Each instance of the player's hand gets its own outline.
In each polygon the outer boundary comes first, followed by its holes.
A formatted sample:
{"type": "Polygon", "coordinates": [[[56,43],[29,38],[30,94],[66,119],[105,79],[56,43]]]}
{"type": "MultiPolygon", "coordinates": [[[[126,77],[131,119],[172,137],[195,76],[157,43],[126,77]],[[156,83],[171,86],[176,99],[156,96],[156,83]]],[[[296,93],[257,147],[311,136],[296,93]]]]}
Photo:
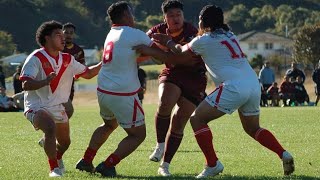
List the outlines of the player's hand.
{"type": "Polygon", "coordinates": [[[160,44],[164,46],[167,46],[168,41],[172,40],[171,36],[170,36],[166,34],[156,33],[152,35],[152,40],[155,42],[160,44]]]}
{"type": "Polygon", "coordinates": [[[54,72],[52,72],[47,76],[46,81],[48,85],[49,85],[54,78],[56,77],[56,73],[54,72]]]}
{"type": "Polygon", "coordinates": [[[134,50],[138,53],[142,55],[140,56],[148,55],[148,52],[150,47],[143,44],[140,45],[134,46],[133,46],[132,50],[134,50]]]}

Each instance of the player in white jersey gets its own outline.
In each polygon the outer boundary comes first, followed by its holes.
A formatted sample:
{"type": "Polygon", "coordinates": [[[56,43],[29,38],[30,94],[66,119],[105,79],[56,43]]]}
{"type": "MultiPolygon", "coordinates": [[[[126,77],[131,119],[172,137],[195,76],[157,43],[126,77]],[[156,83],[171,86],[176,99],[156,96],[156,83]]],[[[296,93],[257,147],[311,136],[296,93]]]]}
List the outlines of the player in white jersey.
{"type": "Polygon", "coordinates": [[[104,46],[103,59],[103,64],[98,76],[98,86],[97,91],[100,110],[100,114],[104,122],[101,126],[96,129],[92,136],[88,147],[82,159],[77,163],[76,168],[83,171],[91,172],[95,171],[106,177],[112,177],[116,176],[115,166],[123,159],[129,155],[144,141],[146,134],[145,124],[144,119],[145,119],[143,110],[137,94],[140,88],[140,83],[138,77],[136,60],[138,55],[132,48],[134,45],[143,44],[149,46],[153,43],[148,36],[143,32],[137,29],[133,28],[134,22],[131,6],[126,1],[121,1],[111,5],[108,9],[108,15],[113,25],[107,36],[104,46]],[[108,138],[111,133],[116,129],[119,124],[126,132],[127,136],[119,144],[116,150],[94,169],[92,162],[98,150],[108,138]]]}
{"type": "Polygon", "coordinates": [[[36,50],[28,56],[23,66],[20,78],[22,81],[25,96],[24,101],[25,110],[24,115],[32,124],[36,130],[41,129],[44,133],[44,149],[48,158],[50,169],[49,177],[60,177],[64,171],[62,156],[68,148],[70,144],[70,134],[68,118],[65,111],[63,104],[67,102],[69,97],[71,87],[74,76],[89,79],[97,75],[101,66],[101,62],[97,65],[88,68],[75,60],[72,55],[60,52],[63,50],[65,41],[61,24],[55,21],[49,21],[43,23],[38,29],[36,35],[36,39],[38,43],[42,48],[36,50]]]}
{"type": "Polygon", "coordinates": [[[137,52],[152,56],[165,62],[169,62],[179,64],[184,64],[193,63],[187,58],[196,55],[201,55],[217,87],[197,108],[190,119],[191,124],[194,131],[197,142],[206,158],[207,164],[206,168],[196,178],[203,178],[216,175],[222,172],[224,168],[216,155],[213,147],[211,130],[207,124],[211,121],[220,117],[226,114],[230,114],[236,110],[238,110],[241,122],[245,132],[261,144],[276,153],[282,159],[285,175],[291,174],[294,170],[294,166],[293,157],[284,149],[273,135],[266,129],[261,128],[259,124],[259,112],[260,88],[257,76],[249,64],[239,45],[238,41],[235,35],[229,31],[229,27],[225,24],[222,9],[214,5],[207,5],[201,10],[199,18],[199,23],[200,35],[187,44],[183,46],[174,43],[169,36],[162,34],[157,34],[153,36],[155,42],[165,45],[175,53],[166,53],[160,50],[140,45],[134,48],[137,52]]]}

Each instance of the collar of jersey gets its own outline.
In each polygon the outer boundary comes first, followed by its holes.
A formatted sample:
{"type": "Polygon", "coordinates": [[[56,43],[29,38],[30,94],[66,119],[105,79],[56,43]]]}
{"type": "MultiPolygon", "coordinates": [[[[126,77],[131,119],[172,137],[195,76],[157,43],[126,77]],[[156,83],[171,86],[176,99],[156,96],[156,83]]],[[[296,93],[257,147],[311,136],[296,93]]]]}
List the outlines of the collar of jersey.
{"type": "Polygon", "coordinates": [[[127,26],[130,27],[128,25],[122,24],[112,24],[112,27],[127,26]]]}

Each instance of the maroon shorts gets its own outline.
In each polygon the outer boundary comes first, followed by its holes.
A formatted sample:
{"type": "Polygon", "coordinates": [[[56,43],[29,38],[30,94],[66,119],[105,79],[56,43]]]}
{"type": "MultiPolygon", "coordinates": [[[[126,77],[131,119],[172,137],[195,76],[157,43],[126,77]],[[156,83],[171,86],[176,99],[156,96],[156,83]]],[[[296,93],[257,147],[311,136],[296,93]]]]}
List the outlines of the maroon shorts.
{"type": "Polygon", "coordinates": [[[181,90],[182,94],[181,96],[182,96],[197,106],[206,97],[205,88],[206,90],[207,81],[207,77],[205,73],[206,71],[202,69],[189,71],[184,69],[176,69],[172,70],[164,69],[159,76],[159,83],[169,82],[174,84],[178,86],[181,90]]]}

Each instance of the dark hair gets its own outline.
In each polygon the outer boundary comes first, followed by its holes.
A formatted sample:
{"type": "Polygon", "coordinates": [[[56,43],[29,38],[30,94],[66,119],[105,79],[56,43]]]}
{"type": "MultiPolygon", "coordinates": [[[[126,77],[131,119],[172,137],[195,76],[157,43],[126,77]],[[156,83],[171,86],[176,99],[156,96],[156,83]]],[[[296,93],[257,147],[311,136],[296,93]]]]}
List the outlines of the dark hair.
{"type": "Polygon", "coordinates": [[[59,22],[52,20],[53,21],[48,21],[41,24],[39,28],[37,29],[36,34],[36,40],[39,46],[44,46],[46,42],[45,37],[46,36],[51,35],[54,30],[58,29],[62,29],[62,24],[59,22]]]}
{"type": "Polygon", "coordinates": [[[222,28],[227,31],[231,30],[227,24],[224,24],[224,17],[223,12],[221,8],[215,5],[207,5],[203,7],[200,13],[200,18],[202,21],[204,30],[205,29],[210,29],[210,31],[213,31],[217,29],[222,28]]]}
{"type": "Polygon", "coordinates": [[[75,30],[76,30],[76,26],[70,22],[66,22],[68,23],[63,24],[63,28],[61,29],[72,28],[75,30]]]}
{"type": "Polygon", "coordinates": [[[161,6],[162,11],[163,13],[167,13],[168,10],[171,9],[177,8],[182,10],[183,12],[183,3],[178,0],[167,0],[163,2],[161,6]]]}
{"type": "Polygon", "coordinates": [[[128,11],[129,7],[131,7],[129,3],[125,1],[121,1],[114,3],[107,9],[107,13],[109,18],[113,24],[119,24],[122,17],[125,11],[128,11]]]}

